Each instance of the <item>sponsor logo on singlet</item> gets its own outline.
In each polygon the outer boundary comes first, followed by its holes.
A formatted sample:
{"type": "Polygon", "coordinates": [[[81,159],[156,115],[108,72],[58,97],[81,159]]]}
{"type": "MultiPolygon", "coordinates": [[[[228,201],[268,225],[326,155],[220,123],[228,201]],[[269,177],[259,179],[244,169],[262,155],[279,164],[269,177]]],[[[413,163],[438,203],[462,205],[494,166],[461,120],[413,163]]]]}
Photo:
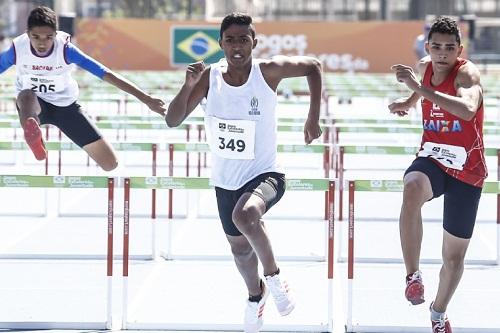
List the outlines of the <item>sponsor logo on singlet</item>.
{"type": "Polygon", "coordinates": [[[453,132],[462,132],[462,128],[461,124],[459,120],[455,120],[451,121],[447,120],[442,120],[424,119],[423,122],[423,129],[427,131],[440,132],[440,133],[453,132]]]}
{"type": "Polygon", "coordinates": [[[260,110],[259,112],[258,107],[259,103],[258,100],[255,96],[253,96],[250,102],[251,110],[249,111],[249,115],[260,115],[260,110]]]}
{"type": "Polygon", "coordinates": [[[32,65],[32,70],[34,70],[41,71],[39,70],[52,71],[54,69],[53,66],[41,65],[32,65]]]}
{"type": "Polygon", "coordinates": [[[430,111],[430,116],[433,117],[440,118],[444,117],[444,113],[441,110],[440,106],[434,103],[430,111]]]}

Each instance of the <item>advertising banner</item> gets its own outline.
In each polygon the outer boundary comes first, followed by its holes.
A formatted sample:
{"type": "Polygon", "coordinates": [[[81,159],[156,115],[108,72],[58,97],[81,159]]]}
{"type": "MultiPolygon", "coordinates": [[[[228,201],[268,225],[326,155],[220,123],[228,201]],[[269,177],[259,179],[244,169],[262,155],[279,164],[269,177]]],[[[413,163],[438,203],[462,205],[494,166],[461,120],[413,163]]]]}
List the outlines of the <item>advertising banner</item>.
{"type": "MultiPolygon", "coordinates": [[[[370,21],[366,22],[260,22],[255,24],[258,42],[254,52],[255,57],[267,58],[277,54],[292,55],[313,55],[323,62],[324,70],[328,72],[353,72],[382,73],[390,71],[390,66],[396,63],[414,65],[417,60],[413,48],[416,36],[422,33],[424,24],[418,21],[396,22],[370,21]]],[[[174,21],[123,19],[83,19],[78,22],[75,40],[81,49],[111,68],[119,70],[170,70],[184,68],[187,64],[202,60],[208,63],[217,62],[223,55],[218,45],[219,31],[219,24],[196,21],[174,21]]]]}

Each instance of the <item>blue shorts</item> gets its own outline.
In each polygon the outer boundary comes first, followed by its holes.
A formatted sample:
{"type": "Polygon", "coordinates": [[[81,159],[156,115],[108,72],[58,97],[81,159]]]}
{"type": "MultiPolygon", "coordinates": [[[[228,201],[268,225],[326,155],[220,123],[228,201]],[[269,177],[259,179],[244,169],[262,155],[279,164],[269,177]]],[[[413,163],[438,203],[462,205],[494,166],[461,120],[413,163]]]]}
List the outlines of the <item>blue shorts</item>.
{"type": "Polygon", "coordinates": [[[237,190],[227,190],[219,187],[215,187],[219,216],[221,220],[224,231],[227,235],[236,236],[242,235],[235,225],[232,219],[233,211],[242,194],[248,192],[256,195],[262,198],[266,206],[266,212],[281,199],[285,191],[286,183],[284,174],[274,172],[270,172],[259,175],[237,190]]]}
{"type": "Polygon", "coordinates": [[[426,174],[430,181],[433,193],[433,198],[436,198],[444,194],[443,225],[444,229],[451,234],[457,237],[465,239],[470,239],[472,235],[475,223],[479,202],[481,196],[482,188],[470,185],[455,178],[444,172],[434,161],[429,158],[423,157],[416,158],[404,174],[414,171],[419,171],[426,174]]]}
{"type": "Polygon", "coordinates": [[[41,108],[41,112],[38,116],[41,124],[51,124],[57,127],[72,141],[80,147],[81,147],[94,142],[102,138],[102,136],[95,125],[91,121],[81,108],[81,106],[75,102],[67,106],[56,106],[47,102],[40,98],[37,98],[41,108]]]}

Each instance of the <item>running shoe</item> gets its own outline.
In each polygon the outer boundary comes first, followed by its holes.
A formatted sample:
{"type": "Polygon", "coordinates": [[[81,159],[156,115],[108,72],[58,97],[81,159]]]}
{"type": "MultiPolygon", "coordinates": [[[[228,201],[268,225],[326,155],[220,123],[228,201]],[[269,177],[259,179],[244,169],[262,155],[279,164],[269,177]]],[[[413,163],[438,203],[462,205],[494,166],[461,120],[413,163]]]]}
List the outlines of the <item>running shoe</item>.
{"type": "Polygon", "coordinates": [[[254,302],[247,300],[245,312],[244,323],[244,333],[258,333],[263,325],[263,313],[266,301],[269,295],[269,290],[263,282],[261,284],[263,289],[262,294],[262,299],[258,302],[254,302]]]}
{"type": "Polygon", "coordinates": [[[278,274],[271,276],[266,276],[266,283],[270,290],[270,292],[273,297],[277,309],[281,316],[285,316],[289,314],[293,310],[295,306],[295,301],[286,281],[281,281],[278,274]]]}
{"type": "Polygon", "coordinates": [[[413,305],[417,305],[425,302],[424,295],[424,286],[422,280],[422,276],[420,271],[417,271],[408,275],[406,278],[406,285],[405,296],[408,301],[413,305]]]}
{"type": "Polygon", "coordinates": [[[23,125],[24,137],[28,145],[34,154],[37,160],[44,160],[47,156],[47,152],[43,140],[42,136],[42,132],[36,119],[30,116],[23,125]]]}
{"type": "MultiPolygon", "coordinates": [[[[432,317],[431,319],[432,329],[432,333],[452,333],[452,331],[450,323],[446,314],[447,313],[443,313],[439,320],[432,320],[432,317]]],[[[430,309],[432,309],[432,305],[431,303],[430,309]]]]}

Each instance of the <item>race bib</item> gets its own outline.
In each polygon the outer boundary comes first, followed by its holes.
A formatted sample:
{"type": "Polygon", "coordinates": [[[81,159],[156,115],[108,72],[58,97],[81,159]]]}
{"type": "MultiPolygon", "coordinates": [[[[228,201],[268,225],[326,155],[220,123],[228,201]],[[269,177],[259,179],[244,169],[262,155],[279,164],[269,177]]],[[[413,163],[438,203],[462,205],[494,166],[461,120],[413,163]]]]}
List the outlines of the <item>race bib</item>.
{"type": "Polygon", "coordinates": [[[422,157],[428,157],[432,158],[436,160],[444,166],[450,168],[458,170],[462,170],[466,162],[467,157],[467,153],[464,147],[449,145],[445,144],[441,144],[430,142],[426,142],[423,146],[421,151],[418,152],[417,156],[422,157]]]}
{"type": "Polygon", "coordinates": [[[255,122],[248,120],[229,120],[206,116],[205,120],[208,137],[212,153],[214,153],[223,158],[232,159],[243,159],[247,160],[254,159],[255,133],[255,122]]]}
{"type": "Polygon", "coordinates": [[[42,76],[32,75],[26,74],[28,75],[23,75],[22,79],[23,89],[29,89],[37,93],[54,93],[63,91],[65,88],[65,82],[63,76],[58,75],[50,76],[42,76]]]}

